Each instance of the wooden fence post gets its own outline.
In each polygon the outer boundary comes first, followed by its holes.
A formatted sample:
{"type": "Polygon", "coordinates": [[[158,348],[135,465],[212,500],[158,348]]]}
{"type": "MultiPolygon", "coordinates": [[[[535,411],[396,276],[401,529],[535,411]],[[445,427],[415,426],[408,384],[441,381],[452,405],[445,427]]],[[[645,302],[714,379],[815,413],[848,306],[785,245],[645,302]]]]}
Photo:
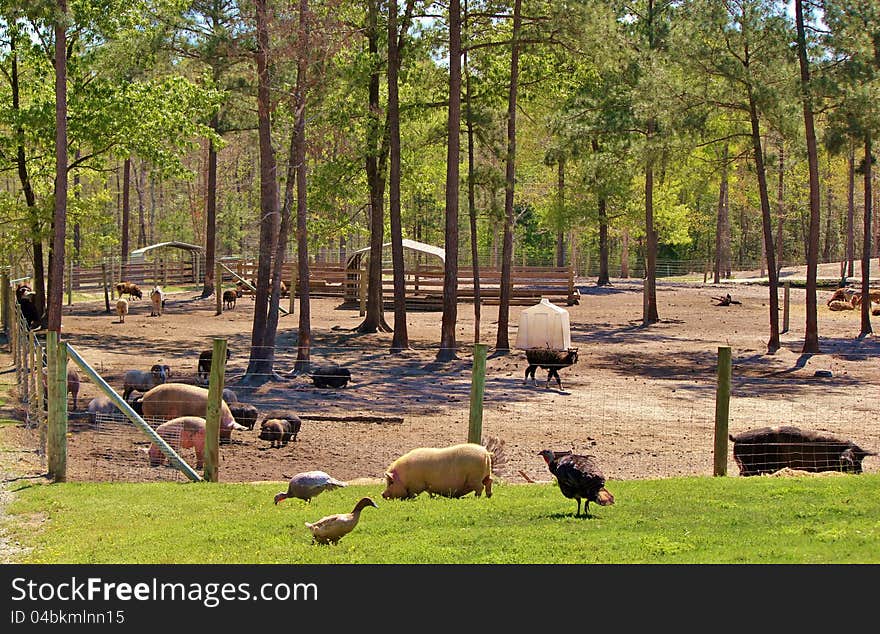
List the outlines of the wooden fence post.
{"type": "Polygon", "coordinates": [[[468,434],[468,442],[480,444],[482,433],[483,396],[484,396],[487,350],[487,344],[476,343],[474,347],[469,421],[468,434]]]}
{"type": "Polygon", "coordinates": [[[49,350],[49,412],[47,432],[48,436],[47,441],[48,472],[55,482],[66,482],[67,440],[67,391],[66,387],[67,373],[67,354],[66,343],[58,341],[58,333],[50,330],[47,334],[47,346],[49,350]]]}
{"type": "Polygon", "coordinates": [[[70,259],[68,263],[67,272],[67,304],[68,306],[72,305],[73,276],[73,259],[70,259]]]}
{"type": "Polygon", "coordinates": [[[30,332],[31,341],[35,355],[35,365],[38,369],[37,380],[35,386],[35,412],[37,424],[42,424],[44,418],[45,396],[43,378],[43,357],[42,350],[39,345],[35,334],[30,332]]]}
{"type": "Polygon", "coordinates": [[[359,302],[360,309],[359,310],[359,316],[363,317],[366,313],[367,276],[366,271],[362,272],[359,271],[359,284],[358,288],[359,302]]]}
{"type": "Polygon", "coordinates": [[[298,262],[293,262],[289,291],[289,307],[288,314],[293,314],[295,308],[294,303],[295,305],[296,286],[298,282],[298,262]]]}
{"type": "Polygon", "coordinates": [[[223,387],[225,375],[226,339],[215,338],[213,344],[211,368],[209,383],[208,401],[206,411],[206,428],[204,454],[204,464],[203,477],[205,481],[217,482],[219,469],[219,428],[223,387]]]}
{"type": "Polygon", "coordinates": [[[782,334],[789,331],[790,300],[790,281],[784,281],[783,308],[783,315],[782,334]]]}
{"type": "Polygon", "coordinates": [[[11,336],[9,303],[10,299],[10,294],[9,289],[10,285],[8,272],[4,270],[0,275],[0,302],[2,302],[2,307],[0,307],[0,319],[2,319],[2,326],[3,330],[9,338],[11,336]]]}
{"type": "Polygon", "coordinates": [[[223,291],[222,290],[222,265],[218,258],[215,264],[214,280],[215,282],[216,308],[216,315],[221,315],[223,311],[222,298],[223,291]]]}
{"type": "Polygon", "coordinates": [[[105,309],[108,314],[111,312],[110,307],[110,299],[108,295],[108,286],[107,269],[107,265],[105,261],[102,261],[101,267],[102,271],[102,282],[104,297],[105,305],[105,309]]]}
{"type": "MultiPolygon", "coordinates": [[[[30,383],[32,378],[31,373],[30,362],[29,339],[26,333],[19,340],[21,365],[22,369],[20,398],[23,403],[30,404],[30,383]]],[[[30,332],[26,328],[25,333],[30,332]]],[[[22,320],[23,324],[27,322],[22,320]]]]}
{"type": "Polygon", "coordinates": [[[31,376],[30,389],[29,410],[31,420],[39,422],[41,413],[42,403],[40,397],[43,379],[42,372],[42,360],[39,355],[36,337],[33,331],[29,331],[28,336],[28,351],[30,362],[30,378],[31,376]]]}
{"type": "Polygon", "coordinates": [[[715,418],[714,461],[714,476],[725,476],[727,472],[727,462],[729,415],[729,406],[731,387],[731,348],[727,346],[718,346],[718,361],[715,418]]]}

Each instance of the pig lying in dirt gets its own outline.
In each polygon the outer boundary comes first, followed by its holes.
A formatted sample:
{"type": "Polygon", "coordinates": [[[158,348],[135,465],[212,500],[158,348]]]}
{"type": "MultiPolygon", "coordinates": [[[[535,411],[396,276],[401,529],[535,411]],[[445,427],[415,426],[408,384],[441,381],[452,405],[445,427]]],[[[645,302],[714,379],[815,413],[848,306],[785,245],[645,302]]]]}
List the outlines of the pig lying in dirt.
{"type": "Polygon", "coordinates": [[[839,438],[827,433],[801,429],[793,426],[775,426],[751,430],[735,435],[729,435],[730,440],[734,442],[733,455],[742,476],[748,476],[773,473],[785,467],[811,472],[838,471],[852,473],[862,473],[862,461],[865,456],[877,455],[859,447],[849,440],[839,438]]]}
{"type": "MultiPolygon", "coordinates": [[[[209,390],[193,385],[178,383],[164,383],[153,388],[144,394],[142,401],[143,418],[147,419],[154,418],[171,419],[183,416],[195,416],[204,418],[206,414],[209,390]]],[[[219,436],[221,443],[230,441],[232,431],[244,431],[248,429],[237,423],[231,412],[227,403],[221,400],[220,423],[219,436]]]]}
{"type": "Polygon", "coordinates": [[[411,498],[426,490],[430,494],[456,498],[461,497],[472,491],[479,497],[485,487],[486,497],[491,497],[492,473],[492,453],[480,444],[465,443],[442,448],[416,448],[393,461],[385,473],[386,488],[382,495],[386,499],[411,498]]]}
{"type": "MultiPolygon", "coordinates": [[[[156,429],[157,434],[171,446],[179,455],[182,449],[194,448],[197,460],[196,469],[203,469],[203,461],[206,425],[204,418],[193,416],[182,416],[161,424],[156,429]]],[[[166,462],[167,458],[155,443],[152,443],[148,451],[151,466],[160,466],[166,462]]]]}

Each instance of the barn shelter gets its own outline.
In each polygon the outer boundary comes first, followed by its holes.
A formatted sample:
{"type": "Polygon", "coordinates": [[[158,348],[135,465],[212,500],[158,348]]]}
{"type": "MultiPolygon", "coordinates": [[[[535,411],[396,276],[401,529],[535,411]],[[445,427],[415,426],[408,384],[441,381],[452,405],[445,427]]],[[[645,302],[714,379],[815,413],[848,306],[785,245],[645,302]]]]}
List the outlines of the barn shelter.
{"type": "MultiPolygon", "coordinates": [[[[445,252],[443,248],[404,238],[404,271],[407,307],[413,309],[442,310],[445,269],[445,252]]],[[[571,266],[558,267],[513,266],[510,275],[511,293],[510,304],[533,305],[543,298],[563,302],[569,305],[578,303],[580,295],[574,283],[574,274],[571,266]]],[[[365,301],[369,264],[370,247],[366,247],[355,252],[348,258],[345,273],[345,306],[360,304],[362,312],[365,301]]],[[[485,266],[479,268],[480,301],[487,304],[496,304],[500,302],[502,272],[500,268],[485,266]]],[[[458,301],[473,301],[475,296],[474,271],[470,265],[460,265],[458,269],[457,296],[458,301]]],[[[383,245],[382,287],[385,304],[393,306],[393,271],[390,254],[390,242],[383,245]]]]}
{"type": "Polygon", "coordinates": [[[128,261],[132,264],[141,264],[145,262],[147,253],[153,255],[152,252],[159,249],[179,249],[189,252],[190,256],[197,258],[203,250],[203,247],[182,242],[174,241],[170,241],[151,245],[140,248],[130,252],[128,261]]]}
{"type": "Polygon", "coordinates": [[[197,284],[200,278],[204,247],[177,241],[170,241],[150,245],[131,251],[127,263],[123,264],[123,277],[142,282],[152,273],[152,277],[165,283],[176,280],[179,276],[181,282],[188,280],[197,284]]]}
{"type": "MultiPolygon", "coordinates": [[[[442,306],[442,282],[444,273],[445,253],[444,248],[409,239],[402,239],[407,302],[408,308],[437,308],[442,306]]],[[[347,258],[346,269],[345,304],[357,303],[365,297],[371,247],[365,247],[354,252],[347,258]]],[[[386,302],[393,300],[393,270],[391,262],[391,242],[382,244],[382,268],[383,290],[386,302]]]]}

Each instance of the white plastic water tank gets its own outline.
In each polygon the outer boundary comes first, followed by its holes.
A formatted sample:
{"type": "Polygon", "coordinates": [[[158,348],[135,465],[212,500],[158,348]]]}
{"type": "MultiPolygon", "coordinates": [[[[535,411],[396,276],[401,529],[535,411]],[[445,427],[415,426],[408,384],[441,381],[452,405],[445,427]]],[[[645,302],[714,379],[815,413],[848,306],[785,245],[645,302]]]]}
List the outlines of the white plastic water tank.
{"type": "Polygon", "coordinates": [[[569,314],[567,310],[553,304],[548,299],[544,298],[537,304],[522,311],[520,315],[515,347],[520,349],[539,348],[548,348],[554,350],[566,350],[570,348],[570,331],[569,314]]]}

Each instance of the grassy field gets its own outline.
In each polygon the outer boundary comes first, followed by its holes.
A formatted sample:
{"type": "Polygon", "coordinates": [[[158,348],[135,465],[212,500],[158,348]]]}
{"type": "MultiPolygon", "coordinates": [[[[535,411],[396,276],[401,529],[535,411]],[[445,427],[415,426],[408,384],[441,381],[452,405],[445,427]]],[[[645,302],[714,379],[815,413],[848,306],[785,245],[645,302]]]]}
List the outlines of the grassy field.
{"type": "Polygon", "coordinates": [[[380,485],[359,485],[324,493],[309,504],[293,498],[275,506],[271,498],[285,486],[277,483],[239,484],[179,483],[129,484],[16,484],[15,501],[8,507],[10,536],[32,550],[21,563],[602,563],[879,563],[880,553],[880,474],[854,476],[775,478],[693,478],[608,482],[617,502],[608,508],[591,505],[592,518],[574,518],[575,502],[564,498],[554,484],[497,484],[492,499],[468,497],[457,500],[420,496],[412,501],[382,500],[380,485]],[[350,511],[359,497],[371,495],[380,507],[364,509],[359,525],[336,546],[316,546],[303,523],[333,513],[350,511]]]}

